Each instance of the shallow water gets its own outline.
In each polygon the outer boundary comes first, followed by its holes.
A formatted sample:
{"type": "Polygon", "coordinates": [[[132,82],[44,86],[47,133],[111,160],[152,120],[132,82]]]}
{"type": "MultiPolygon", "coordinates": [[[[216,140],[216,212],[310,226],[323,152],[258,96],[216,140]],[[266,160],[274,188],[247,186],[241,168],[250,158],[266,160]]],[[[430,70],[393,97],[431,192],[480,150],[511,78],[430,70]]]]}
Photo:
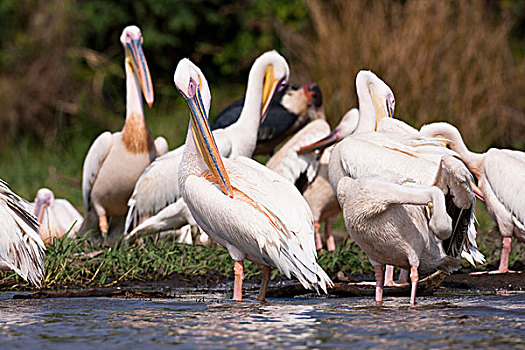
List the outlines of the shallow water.
{"type": "Polygon", "coordinates": [[[374,307],[372,298],[312,298],[272,299],[264,304],[249,298],[241,304],[231,302],[222,295],[187,295],[172,299],[72,298],[66,299],[12,300],[10,294],[0,294],[0,349],[98,349],[111,347],[118,349],[152,348],[195,349],[283,348],[295,349],[316,348],[441,348],[525,348],[525,294],[451,297],[423,297],[418,299],[419,305],[415,308],[408,307],[408,298],[386,298],[384,307],[374,307]]]}

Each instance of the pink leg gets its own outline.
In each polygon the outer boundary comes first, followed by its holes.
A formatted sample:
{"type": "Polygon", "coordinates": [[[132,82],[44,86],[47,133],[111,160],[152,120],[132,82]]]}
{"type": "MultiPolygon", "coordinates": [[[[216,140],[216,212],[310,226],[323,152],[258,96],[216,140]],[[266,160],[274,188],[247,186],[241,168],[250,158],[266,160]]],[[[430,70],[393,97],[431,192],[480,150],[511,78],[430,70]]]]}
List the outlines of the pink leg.
{"type": "Polygon", "coordinates": [[[261,274],[262,274],[262,280],[260,289],[259,294],[257,299],[260,301],[264,301],[270,277],[271,267],[269,266],[263,266],[261,274]]]}
{"type": "Polygon", "coordinates": [[[494,274],[513,273],[516,271],[512,271],[508,269],[508,263],[511,250],[511,246],[512,238],[510,237],[504,237],[503,240],[503,245],[501,253],[500,262],[500,264],[498,270],[490,271],[472,272],[471,275],[494,274]]]}
{"type": "Polygon", "coordinates": [[[316,250],[319,250],[323,248],[322,240],[319,232],[320,230],[320,226],[319,222],[314,222],[315,238],[316,250]]]}
{"type": "Polygon", "coordinates": [[[392,265],[386,265],[385,271],[385,275],[384,286],[394,286],[395,284],[393,280],[394,268],[392,265]]]}
{"type": "Polygon", "coordinates": [[[418,271],[416,267],[411,267],[410,273],[411,285],[412,283],[410,302],[411,306],[415,306],[415,302],[417,286],[418,278],[418,271]]]}
{"type": "Polygon", "coordinates": [[[509,258],[511,250],[511,246],[512,238],[510,237],[504,237],[502,243],[503,247],[502,248],[500,260],[500,264],[497,272],[501,273],[505,273],[509,272],[508,267],[509,258]]]}
{"type": "Polygon", "coordinates": [[[376,305],[380,306],[383,302],[383,280],[384,276],[383,269],[382,265],[378,265],[374,266],[376,282],[376,295],[375,297],[376,305]]]}
{"type": "Polygon", "coordinates": [[[333,221],[332,219],[329,219],[325,220],[325,233],[327,248],[328,251],[335,251],[336,247],[335,244],[335,240],[333,235],[332,224],[333,226],[333,221]]]}
{"type": "Polygon", "coordinates": [[[106,238],[108,231],[108,224],[106,215],[104,215],[99,217],[99,226],[101,231],[102,237],[106,238]]]}
{"type": "Polygon", "coordinates": [[[404,269],[401,269],[398,281],[398,284],[407,284],[408,282],[409,273],[408,270],[404,269]]]}
{"type": "Polygon", "coordinates": [[[234,287],[233,300],[236,301],[242,301],[242,285],[244,277],[244,265],[243,261],[235,261],[234,264],[234,287]]]}

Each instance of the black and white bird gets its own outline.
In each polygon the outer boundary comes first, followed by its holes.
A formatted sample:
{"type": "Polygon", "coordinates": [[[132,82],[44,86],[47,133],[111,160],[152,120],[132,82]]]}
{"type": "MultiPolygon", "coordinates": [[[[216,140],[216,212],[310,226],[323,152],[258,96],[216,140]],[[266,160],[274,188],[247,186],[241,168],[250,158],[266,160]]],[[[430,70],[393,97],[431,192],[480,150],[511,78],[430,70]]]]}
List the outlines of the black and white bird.
{"type": "MultiPolygon", "coordinates": [[[[303,127],[311,120],[319,119],[320,118],[324,119],[324,113],[322,105],[322,94],[319,86],[315,83],[308,83],[300,87],[296,87],[292,85],[288,85],[274,96],[265,120],[260,126],[258,130],[257,146],[254,155],[265,154],[273,154],[276,147],[288,137],[294,134],[303,127]]],[[[236,101],[222,111],[215,119],[211,127],[212,130],[224,128],[236,122],[244,105],[244,98],[236,101]]]]}

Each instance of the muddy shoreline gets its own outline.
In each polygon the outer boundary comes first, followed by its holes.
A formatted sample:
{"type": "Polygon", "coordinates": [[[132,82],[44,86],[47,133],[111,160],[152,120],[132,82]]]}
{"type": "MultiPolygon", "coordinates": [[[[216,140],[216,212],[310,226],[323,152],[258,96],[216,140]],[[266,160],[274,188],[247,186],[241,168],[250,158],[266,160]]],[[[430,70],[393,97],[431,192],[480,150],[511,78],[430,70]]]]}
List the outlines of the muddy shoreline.
{"type": "MultiPolygon", "coordinates": [[[[228,295],[232,292],[233,281],[230,277],[221,275],[215,271],[210,271],[203,275],[188,275],[177,273],[172,274],[169,278],[157,281],[126,281],[110,287],[84,288],[75,286],[53,290],[29,291],[17,292],[12,298],[19,299],[63,298],[72,297],[134,297],[157,298],[176,298],[183,294],[223,294],[228,295]]],[[[525,291],[525,272],[521,272],[493,275],[472,275],[469,270],[456,273],[448,276],[442,275],[429,284],[422,283],[417,295],[457,295],[480,294],[501,294],[525,291]]],[[[341,274],[332,278],[336,284],[335,290],[329,291],[331,297],[373,296],[374,286],[360,286],[356,288],[355,282],[364,281],[373,281],[373,275],[352,274],[343,278],[341,274]]],[[[315,297],[311,292],[304,290],[299,284],[292,280],[277,276],[270,284],[269,297],[292,297],[310,294],[315,297]]],[[[255,295],[258,289],[259,281],[257,277],[245,280],[244,291],[247,296],[255,295]]],[[[400,296],[409,295],[409,288],[393,287],[385,289],[385,296],[400,296]]]]}

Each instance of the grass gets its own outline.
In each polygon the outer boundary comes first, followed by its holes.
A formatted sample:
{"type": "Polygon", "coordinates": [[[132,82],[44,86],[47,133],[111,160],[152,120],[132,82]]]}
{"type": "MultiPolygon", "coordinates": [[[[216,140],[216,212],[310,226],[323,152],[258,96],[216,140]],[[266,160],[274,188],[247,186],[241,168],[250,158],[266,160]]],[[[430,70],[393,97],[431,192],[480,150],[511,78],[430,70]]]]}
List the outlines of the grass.
{"type": "MultiPolygon", "coordinates": [[[[120,282],[132,280],[145,281],[156,281],[168,278],[173,272],[192,276],[202,275],[211,272],[227,277],[233,277],[233,263],[227,251],[220,247],[207,247],[187,245],[174,243],[166,239],[156,242],[150,237],[143,240],[143,244],[139,246],[108,248],[94,245],[85,238],[71,239],[63,237],[48,247],[45,258],[46,274],[43,283],[43,288],[49,289],[69,287],[105,287],[112,286],[120,282]],[[94,253],[99,255],[90,257],[94,253]]],[[[327,272],[334,274],[341,270],[366,273],[371,271],[371,267],[365,256],[353,242],[348,242],[334,252],[324,252],[320,254],[318,262],[327,272]]],[[[30,288],[29,284],[12,272],[2,272],[0,276],[0,289],[23,289],[30,288]]],[[[245,275],[247,279],[259,274],[261,267],[246,260],[245,265],[245,275]]],[[[273,269],[273,278],[277,275],[278,271],[273,269]]]]}

